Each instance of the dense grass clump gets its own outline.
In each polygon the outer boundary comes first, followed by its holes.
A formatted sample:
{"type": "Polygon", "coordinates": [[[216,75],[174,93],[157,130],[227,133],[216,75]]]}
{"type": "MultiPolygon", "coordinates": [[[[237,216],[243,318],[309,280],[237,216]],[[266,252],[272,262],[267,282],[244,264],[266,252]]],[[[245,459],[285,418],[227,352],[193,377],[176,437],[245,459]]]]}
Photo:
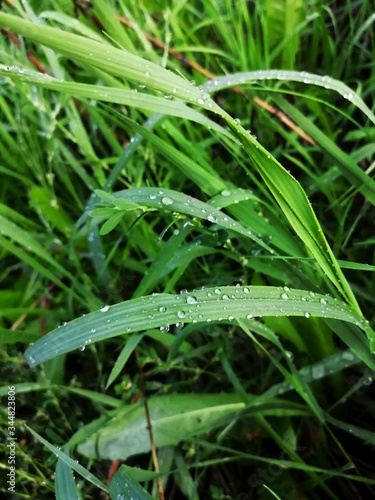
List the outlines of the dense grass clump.
{"type": "Polygon", "coordinates": [[[112,0],[4,1],[0,12],[1,42],[0,86],[0,244],[1,260],[0,357],[2,412],[3,494],[23,498],[89,499],[94,498],[129,499],[365,499],[374,497],[373,375],[375,370],[374,292],[375,118],[373,107],[375,41],[371,2],[322,2],[302,0],[222,1],[185,2],[149,0],[133,3],[112,0]]]}

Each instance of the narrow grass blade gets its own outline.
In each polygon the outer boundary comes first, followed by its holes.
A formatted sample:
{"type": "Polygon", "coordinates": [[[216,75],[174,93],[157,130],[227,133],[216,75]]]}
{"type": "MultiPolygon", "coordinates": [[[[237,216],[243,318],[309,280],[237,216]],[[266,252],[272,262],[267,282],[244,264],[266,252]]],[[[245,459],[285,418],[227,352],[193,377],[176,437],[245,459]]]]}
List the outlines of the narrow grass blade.
{"type": "Polygon", "coordinates": [[[54,446],[37,433],[27,425],[24,426],[32,433],[34,437],[51,451],[54,455],[60,459],[72,469],[76,471],[79,474],[85,479],[104,491],[108,493],[108,488],[99,480],[91,473],[81,465],[71,458],[58,448],[54,446]]]}
{"type": "Polygon", "coordinates": [[[192,86],[189,81],[182,78],[174,73],[129,52],[115,48],[107,44],[98,42],[91,39],[39,24],[34,24],[19,17],[0,12],[0,26],[10,28],[13,33],[21,35],[34,42],[45,45],[67,56],[96,67],[103,71],[132,81],[152,89],[164,92],[169,96],[173,96],[211,109],[220,109],[200,88],[192,86]]]}
{"type": "Polygon", "coordinates": [[[48,75],[39,73],[28,69],[20,69],[16,67],[12,67],[0,65],[0,75],[32,84],[36,84],[54,91],[63,92],[78,98],[87,98],[100,101],[126,105],[157,113],[161,113],[187,119],[204,125],[225,135],[229,136],[228,132],[216,123],[197,111],[187,106],[183,101],[176,99],[171,100],[145,93],[138,92],[136,93],[131,90],[72,82],[61,81],[48,75]]]}
{"type": "MultiPolygon", "coordinates": [[[[87,289],[81,285],[75,277],[64,268],[54,259],[37,239],[33,237],[31,232],[23,229],[11,221],[0,215],[1,234],[8,237],[40,258],[48,263],[63,276],[67,276],[85,299],[86,303],[89,299],[92,304],[96,302],[91,292],[88,293],[87,289]]],[[[51,280],[64,287],[60,280],[57,279],[52,272],[33,259],[25,252],[17,248],[13,248],[12,243],[2,237],[1,236],[0,244],[6,248],[12,249],[11,251],[19,253],[23,252],[25,261],[35,262],[34,267],[38,267],[41,271],[43,268],[43,273],[51,278],[51,280]]],[[[84,300],[71,289],[71,294],[75,296],[79,301],[84,300]]]]}
{"type": "Polygon", "coordinates": [[[368,107],[356,92],[343,83],[328,76],[322,76],[305,72],[290,71],[282,70],[257,70],[259,71],[245,72],[227,75],[222,77],[218,77],[205,83],[203,87],[205,91],[212,92],[229,87],[252,83],[264,80],[294,81],[304,83],[308,85],[317,85],[337,92],[357,107],[375,124],[375,115],[368,107]]]}
{"type": "MultiPolygon", "coordinates": [[[[305,0],[295,0],[291,1],[285,0],[266,0],[264,4],[264,23],[265,35],[269,49],[275,51],[281,50],[280,57],[277,59],[279,67],[287,69],[294,69],[295,57],[298,52],[300,43],[300,35],[297,29],[306,16],[305,0]]],[[[270,60],[274,59],[271,53],[270,60]]]]}
{"type": "Polygon", "coordinates": [[[248,133],[234,120],[228,116],[222,116],[243,144],[247,153],[294,229],[318,263],[324,272],[349,303],[361,314],[357,301],[332,251],[329,246],[311,205],[304,191],[298,181],[274,158],[248,133]]]}
{"type": "Polygon", "coordinates": [[[291,104],[279,96],[274,96],[275,102],[305,131],[324,149],[339,162],[341,172],[347,179],[350,183],[359,188],[359,191],[375,206],[375,181],[361,169],[351,157],[343,151],[325,134],[307,118],[291,104]]]}
{"type": "Polygon", "coordinates": [[[115,363],[108,378],[105,389],[107,390],[108,388],[114,381],[118,376],[122,370],[131,355],[143,337],[143,335],[133,335],[127,342],[122,350],[115,363]]]}
{"type": "Polygon", "coordinates": [[[40,335],[36,333],[20,331],[8,330],[0,327],[0,344],[4,345],[7,344],[12,344],[17,342],[21,342],[26,343],[34,342],[40,338],[40,335]]]}

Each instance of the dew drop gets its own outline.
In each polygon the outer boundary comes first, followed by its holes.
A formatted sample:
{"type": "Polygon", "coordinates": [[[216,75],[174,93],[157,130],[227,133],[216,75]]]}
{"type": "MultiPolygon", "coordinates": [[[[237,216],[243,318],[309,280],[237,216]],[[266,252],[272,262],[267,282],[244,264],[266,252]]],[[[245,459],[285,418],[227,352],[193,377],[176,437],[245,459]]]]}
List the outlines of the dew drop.
{"type": "Polygon", "coordinates": [[[101,312],[107,312],[109,310],[110,306],[106,305],[103,305],[100,309],[101,312]]]}
{"type": "Polygon", "coordinates": [[[173,205],[173,200],[171,198],[167,197],[163,197],[162,199],[162,203],[167,206],[171,205],[172,203],[173,205]]]}
{"type": "Polygon", "coordinates": [[[343,353],[342,356],[343,359],[348,361],[352,361],[354,360],[354,356],[352,352],[347,351],[343,353]]]}
{"type": "Polygon", "coordinates": [[[159,311],[162,312],[166,312],[167,308],[163,306],[159,308],[159,311]]]}
{"type": "Polygon", "coordinates": [[[305,315],[306,318],[310,318],[311,314],[308,312],[306,312],[305,315]]]}
{"type": "Polygon", "coordinates": [[[250,290],[249,289],[248,287],[244,287],[243,292],[246,294],[248,294],[250,290]]]}
{"type": "Polygon", "coordinates": [[[182,319],[182,317],[183,319],[186,315],[185,311],[181,310],[182,311],[178,311],[177,316],[182,319]]]}
{"type": "Polygon", "coordinates": [[[364,385],[368,386],[371,385],[373,380],[372,377],[368,377],[364,382],[364,385]]]}
{"type": "Polygon", "coordinates": [[[325,298],[321,298],[320,301],[321,304],[323,305],[327,305],[327,300],[325,298]]]}
{"type": "Polygon", "coordinates": [[[197,302],[197,298],[194,296],[188,296],[187,299],[187,303],[190,304],[196,304],[197,302]]]}
{"type": "Polygon", "coordinates": [[[289,298],[289,297],[287,293],[283,293],[279,296],[284,300],[288,300],[289,298]]]}
{"type": "Polygon", "coordinates": [[[319,379],[323,377],[324,375],[324,367],[322,366],[313,366],[312,369],[312,377],[315,379],[319,379]]]}

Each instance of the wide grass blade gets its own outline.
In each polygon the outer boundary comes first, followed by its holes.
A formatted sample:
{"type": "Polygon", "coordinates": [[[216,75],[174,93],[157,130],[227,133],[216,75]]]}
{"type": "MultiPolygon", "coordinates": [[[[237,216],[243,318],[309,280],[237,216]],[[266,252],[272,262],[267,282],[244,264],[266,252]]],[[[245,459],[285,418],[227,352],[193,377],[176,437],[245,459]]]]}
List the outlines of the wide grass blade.
{"type": "MultiPolygon", "coordinates": [[[[148,400],[149,409],[153,435],[156,447],[176,445],[183,440],[210,431],[229,416],[245,408],[245,404],[239,394],[191,394],[187,393],[153,397],[148,400]]],[[[125,459],[131,456],[150,451],[151,447],[148,431],[144,405],[141,403],[136,405],[127,405],[114,412],[109,422],[78,447],[79,452],[94,459],[98,455],[103,459],[125,459]]]]}
{"type": "MultiPolygon", "coordinates": [[[[68,464],[59,458],[57,462],[56,469],[55,484],[56,496],[56,500],[81,500],[81,496],[78,489],[73,476],[72,471],[68,464]]],[[[65,447],[64,453],[68,456],[68,447],[65,447]]]]}
{"type": "Polygon", "coordinates": [[[338,319],[352,323],[367,331],[368,326],[353,308],[340,300],[311,292],[278,287],[246,286],[241,287],[225,286],[224,287],[210,288],[177,295],[167,294],[158,294],[131,300],[111,306],[103,306],[101,310],[76,319],[53,331],[28,348],[25,354],[30,366],[35,366],[62,353],[85,347],[92,343],[122,334],[161,327],[165,328],[179,322],[192,323],[242,319],[249,319],[256,316],[313,316],[338,319]]]}
{"type": "Polygon", "coordinates": [[[125,469],[123,465],[116,473],[113,478],[109,485],[109,492],[112,500],[152,500],[153,497],[146,492],[143,487],[138,484],[132,477],[128,470],[129,468],[125,469]]]}
{"type": "MultiPolygon", "coordinates": [[[[133,202],[145,208],[151,208],[159,210],[164,210],[172,212],[176,212],[187,216],[205,220],[210,223],[218,225],[252,240],[272,254],[275,252],[269,245],[265,243],[248,229],[238,222],[208,203],[205,203],[193,197],[180,192],[168,189],[150,188],[146,187],[115,192],[112,197],[111,202],[118,210],[121,210],[121,201],[128,202],[133,202]]],[[[100,190],[95,193],[100,193],[100,190]]]]}

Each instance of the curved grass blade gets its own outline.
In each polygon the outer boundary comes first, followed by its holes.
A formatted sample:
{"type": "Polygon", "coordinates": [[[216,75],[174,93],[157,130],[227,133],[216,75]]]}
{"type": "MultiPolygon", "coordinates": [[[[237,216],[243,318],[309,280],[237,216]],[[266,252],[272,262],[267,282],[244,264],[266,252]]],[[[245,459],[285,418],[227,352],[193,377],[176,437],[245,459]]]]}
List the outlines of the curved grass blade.
{"type": "MultiPolygon", "coordinates": [[[[201,189],[210,196],[214,196],[223,191],[230,190],[233,188],[232,184],[225,181],[213,170],[205,168],[159,137],[132,121],[125,117],[121,118],[128,123],[152,144],[186,176],[194,182],[201,189]]],[[[280,223],[280,218],[268,222],[258,215],[256,211],[256,202],[252,204],[250,198],[248,203],[234,204],[228,207],[228,211],[256,233],[268,237],[272,238],[273,244],[285,252],[295,256],[305,256],[299,244],[287,229],[285,225],[280,223]]],[[[269,212],[268,216],[273,214],[269,212]]]]}
{"type": "Polygon", "coordinates": [[[276,159],[234,120],[228,115],[222,116],[243,144],[244,148],[294,229],[325,273],[347,301],[361,314],[357,301],[333,253],[328,244],[314,211],[306,194],[299,183],[276,159]]]}
{"type": "Polygon", "coordinates": [[[71,351],[108,338],[123,334],[161,327],[179,322],[190,323],[243,319],[261,316],[313,316],[338,319],[355,324],[367,332],[369,327],[351,306],[337,299],[301,290],[291,290],[278,287],[241,287],[225,286],[218,288],[210,288],[177,295],[167,294],[157,294],[131,300],[111,306],[103,306],[101,310],[76,319],[53,331],[28,348],[25,355],[30,366],[35,366],[62,353],[71,351]]]}
{"type": "Polygon", "coordinates": [[[211,223],[217,224],[254,241],[272,254],[276,252],[273,249],[241,224],[208,203],[204,203],[197,199],[174,190],[147,187],[145,188],[135,188],[117,192],[113,194],[112,203],[115,204],[117,200],[129,200],[148,208],[161,209],[173,212],[177,212],[188,216],[206,220],[211,223]]]}
{"type": "Polygon", "coordinates": [[[136,107],[140,109],[187,119],[204,125],[225,135],[229,135],[225,129],[199,112],[187,106],[182,100],[176,99],[170,100],[150,94],[137,92],[126,89],[62,81],[45,74],[42,74],[32,70],[0,65],[0,75],[25,82],[39,85],[54,91],[63,92],[78,98],[84,98],[136,107]]]}
{"type": "Polygon", "coordinates": [[[231,205],[236,204],[242,201],[253,200],[259,203],[264,203],[262,199],[254,195],[251,190],[247,190],[240,188],[229,189],[223,190],[221,194],[217,195],[207,202],[218,209],[221,209],[231,205]]]}
{"type": "Polygon", "coordinates": [[[213,92],[224,88],[257,82],[257,81],[274,79],[277,80],[301,82],[310,85],[317,85],[337,92],[357,107],[366,115],[368,119],[375,123],[375,115],[368,107],[356,92],[340,81],[327,76],[322,76],[305,72],[290,71],[284,70],[256,70],[258,71],[236,73],[216,78],[205,83],[202,87],[206,92],[213,92]]]}
{"type": "Polygon", "coordinates": [[[28,39],[51,48],[67,56],[98,68],[102,71],[136,82],[152,89],[164,92],[169,96],[173,96],[213,110],[220,110],[219,106],[211,100],[208,94],[198,87],[192,86],[189,81],[177,75],[171,71],[165,69],[156,64],[143,59],[129,52],[115,48],[107,44],[98,42],[91,39],[39,24],[35,24],[16,16],[0,12],[0,27],[8,27],[13,33],[24,36],[28,39]]]}

